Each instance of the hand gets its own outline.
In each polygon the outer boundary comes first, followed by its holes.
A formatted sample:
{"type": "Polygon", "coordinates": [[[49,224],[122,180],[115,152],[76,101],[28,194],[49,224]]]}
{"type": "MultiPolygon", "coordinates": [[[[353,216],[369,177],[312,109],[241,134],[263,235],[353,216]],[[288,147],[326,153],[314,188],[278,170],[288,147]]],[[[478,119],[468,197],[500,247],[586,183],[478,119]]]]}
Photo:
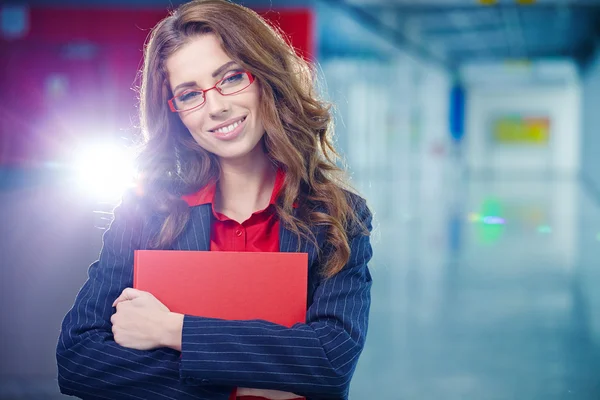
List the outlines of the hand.
{"type": "Polygon", "coordinates": [[[183,315],[173,313],[163,304],[150,293],[132,288],[126,288],[112,304],[118,310],[111,316],[112,330],[115,342],[124,347],[141,350],[149,350],[161,347],[177,347],[176,343],[179,342],[179,351],[181,347],[181,331],[183,323],[183,315]]]}

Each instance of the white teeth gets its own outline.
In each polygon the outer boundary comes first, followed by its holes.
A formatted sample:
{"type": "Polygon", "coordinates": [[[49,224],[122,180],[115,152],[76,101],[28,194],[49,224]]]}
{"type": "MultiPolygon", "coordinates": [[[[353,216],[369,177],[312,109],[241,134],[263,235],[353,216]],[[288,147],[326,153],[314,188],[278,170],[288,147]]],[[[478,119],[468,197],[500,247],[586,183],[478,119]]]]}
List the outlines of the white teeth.
{"type": "Polygon", "coordinates": [[[230,132],[243,122],[243,120],[241,120],[239,121],[234,123],[228,126],[224,127],[214,130],[214,132],[223,133],[228,133],[230,132]]]}

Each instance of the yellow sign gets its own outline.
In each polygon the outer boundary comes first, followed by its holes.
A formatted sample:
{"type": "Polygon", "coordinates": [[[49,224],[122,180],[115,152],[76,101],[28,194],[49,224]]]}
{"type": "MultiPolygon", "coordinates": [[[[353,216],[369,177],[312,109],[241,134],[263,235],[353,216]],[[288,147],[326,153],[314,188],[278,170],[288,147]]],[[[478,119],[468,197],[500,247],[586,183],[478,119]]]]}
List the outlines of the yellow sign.
{"type": "Polygon", "coordinates": [[[547,117],[504,117],[495,121],[493,131],[494,140],[499,143],[512,144],[525,144],[544,145],[548,143],[549,139],[549,132],[550,122],[547,117]]]}

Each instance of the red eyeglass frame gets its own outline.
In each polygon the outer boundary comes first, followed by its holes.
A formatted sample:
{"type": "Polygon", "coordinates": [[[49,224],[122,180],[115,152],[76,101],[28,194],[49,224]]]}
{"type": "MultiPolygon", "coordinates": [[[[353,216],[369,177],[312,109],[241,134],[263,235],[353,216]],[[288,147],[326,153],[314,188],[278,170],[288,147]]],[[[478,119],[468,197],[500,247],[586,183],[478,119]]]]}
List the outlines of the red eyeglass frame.
{"type": "Polygon", "coordinates": [[[223,96],[227,96],[235,94],[240,92],[246,89],[253,83],[255,79],[252,73],[248,71],[244,70],[235,73],[224,77],[217,82],[215,84],[213,87],[206,89],[193,89],[187,90],[180,94],[175,96],[168,100],[168,104],[172,112],[180,113],[181,112],[191,111],[192,110],[202,106],[206,103],[206,93],[211,90],[215,89],[223,96]],[[222,93],[217,86],[226,79],[241,73],[245,73],[248,77],[250,82],[249,85],[235,92],[226,94],[222,93]],[[183,110],[177,110],[174,105],[174,100],[178,97],[182,96],[189,92],[195,90],[199,90],[203,92],[204,96],[204,101],[200,104],[191,108],[183,110]]]}

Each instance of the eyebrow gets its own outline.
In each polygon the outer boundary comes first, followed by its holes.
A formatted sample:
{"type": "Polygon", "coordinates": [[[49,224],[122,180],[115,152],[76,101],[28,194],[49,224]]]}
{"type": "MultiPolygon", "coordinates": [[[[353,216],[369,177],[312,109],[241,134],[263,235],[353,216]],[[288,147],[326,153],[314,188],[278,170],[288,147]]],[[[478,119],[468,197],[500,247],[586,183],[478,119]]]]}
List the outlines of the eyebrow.
{"type": "MultiPolygon", "coordinates": [[[[227,69],[232,66],[238,64],[234,61],[230,61],[225,64],[221,66],[216,70],[212,73],[212,77],[215,78],[220,75],[227,69]]],[[[192,81],[191,81],[180,84],[173,89],[173,92],[175,92],[179,89],[185,87],[190,87],[197,86],[197,83],[192,81]]]]}

